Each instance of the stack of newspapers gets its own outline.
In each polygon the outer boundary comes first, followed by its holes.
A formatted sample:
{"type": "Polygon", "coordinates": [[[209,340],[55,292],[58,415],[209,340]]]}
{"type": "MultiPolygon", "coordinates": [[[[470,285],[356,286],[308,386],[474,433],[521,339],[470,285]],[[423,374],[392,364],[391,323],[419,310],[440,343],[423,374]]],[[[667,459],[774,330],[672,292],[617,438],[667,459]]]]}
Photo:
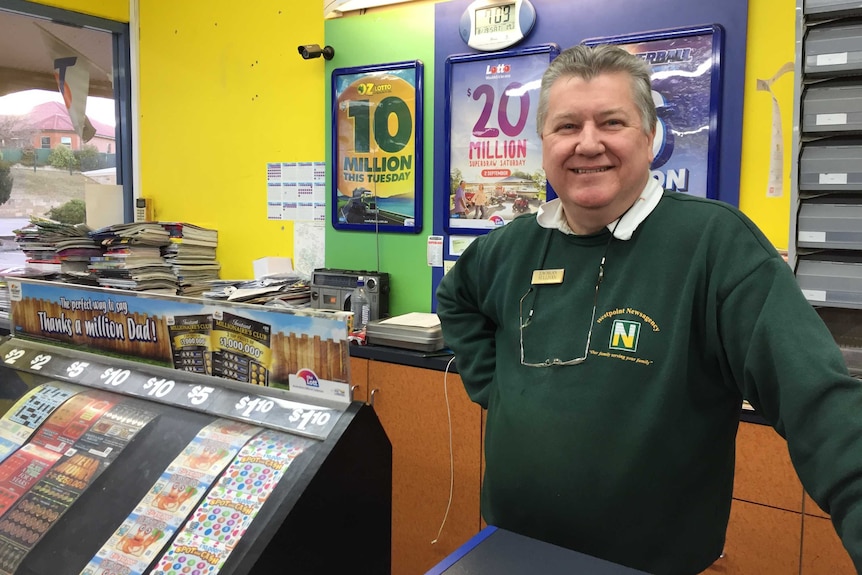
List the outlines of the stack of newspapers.
{"type": "Polygon", "coordinates": [[[209,282],[219,278],[220,265],[216,258],[216,250],[218,242],[218,235],[217,230],[205,228],[188,223],[174,222],[159,222],[170,235],[169,243],[161,249],[165,260],[170,266],[177,279],[179,295],[198,296],[209,289],[209,282]]]}
{"type": "Polygon", "coordinates": [[[60,273],[62,280],[77,283],[89,283],[87,267],[90,257],[102,255],[101,247],[88,235],[92,231],[84,224],[68,224],[37,216],[31,216],[29,226],[14,231],[18,246],[24,253],[28,264],[49,271],[60,273]]]}
{"type": "Polygon", "coordinates": [[[170,266],[162,255],[161,250],[170,243],[170,234],[157,222],[139,222],[128,224],[117,224],[92,231],[89,236],[97,241],[104,251],[102,255],[90,258],[88,269],[100,286],[128,290],[176,295],[178,287],[177,279],[170,266]]]}

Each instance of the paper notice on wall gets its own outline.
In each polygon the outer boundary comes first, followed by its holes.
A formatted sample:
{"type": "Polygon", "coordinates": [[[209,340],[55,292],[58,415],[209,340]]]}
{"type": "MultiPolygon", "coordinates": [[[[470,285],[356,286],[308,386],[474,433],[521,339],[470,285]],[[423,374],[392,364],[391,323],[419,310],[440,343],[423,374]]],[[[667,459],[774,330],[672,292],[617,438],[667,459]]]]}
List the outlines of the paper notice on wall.
{"type": "Polygon", "coordinates": [[[267,166],[267,219],[272,220],[325,222],[326,188],[326,169],[325,162],[269,162],[267,166]]]}
{"type": "Polygon", "coordinates": [[[427,242],[427,262],[428,266],[437,267],[442,267],[443,263],[443,236],[429,236],[427,242]]]}
{"type": "Polygon", "coordinates": [[[777,99],[771,88],[774,83],[785,74],[793,72],[794,66],[792,62],[787,62],[769,79],[756,79],[756,91],[766,91],[771,97],[772,103],[770,149],[769,156],[770,160],[766,193],[767,197],[779,197],[783,196],[784,182],[783,176],[785,151],[782,124],[781,110],[777,99]]]}
{"type": "Polygon", "coordinates": [[[477,236],[453,236],[455,235],[449,237],[449,253],[453,256],[460,256],[469,245],[475,240],[477,236]]]}
{"type": "Polygon", "coordinates": [[[302,277],[310,279],[314,269],[325,267],[325,225],[323,221],[313,221],[309,222],[297,222],[294,226],[294,268],[302,277]]]}

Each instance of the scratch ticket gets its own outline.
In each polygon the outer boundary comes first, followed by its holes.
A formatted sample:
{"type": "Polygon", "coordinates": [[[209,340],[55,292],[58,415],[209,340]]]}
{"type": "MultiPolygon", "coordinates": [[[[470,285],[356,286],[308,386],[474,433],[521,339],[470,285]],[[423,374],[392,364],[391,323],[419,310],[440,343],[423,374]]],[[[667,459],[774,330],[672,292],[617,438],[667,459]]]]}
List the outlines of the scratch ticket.
{"type": "Polygon", "coordinates": [[[269,325],[232,314],[218,311],[213,314],[213,323],[211,335],[213,344],[213,363],[212,374],[219,377],[265,386],[269,383],[269,368],[272,354],[271,349],[271,331],[269,325]]]}
{"type": "Polygon", "coordinates": [[[42,384],[32,390],[19,399],[0,421],[0,462],[6,459],[10,453],[20,448],[49,416],[63,403],[72,396],[85,389],[80,387],[62,383],[42,384]]]}
{"type": "Polygon", "coordinates": [[[248,440],[261,430],[257,427],[229,420],[217,420],[200,431],[166,469],[133,511],[97,553],[82,573],[98,574],[104,562],[109,561],[126,567],[129,575],[141,575],[159,554],[192,509],[198,505],[205,492],[248,440]]]}
{"type": "Polygon", "coordinates": [[[205,314],[195,314],[197,315],[174,316],[167,316],[166,323],[169,331],[173,362],[174,368],[190,372],[208,374],[212,374],[211,363],[211,338],[212,316],[205,314]]]}

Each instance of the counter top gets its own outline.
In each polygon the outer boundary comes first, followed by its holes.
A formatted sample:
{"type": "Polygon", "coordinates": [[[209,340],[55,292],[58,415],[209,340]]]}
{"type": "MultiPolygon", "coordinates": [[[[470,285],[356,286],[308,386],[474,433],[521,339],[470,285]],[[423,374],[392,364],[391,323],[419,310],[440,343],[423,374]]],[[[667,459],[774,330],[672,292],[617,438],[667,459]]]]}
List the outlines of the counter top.
{"type": "Polygon", "coordinates": [[[448,372],[457,373],[456,361],[449,363],[454,357],[454,352],[448,349],[432,352],[425,352],[373,344],[363,345],[352,344],[349,349],[350,356],[359,358],[375,360],[416,367],[441,371],[446,371],[448,366],[448,372]]]}

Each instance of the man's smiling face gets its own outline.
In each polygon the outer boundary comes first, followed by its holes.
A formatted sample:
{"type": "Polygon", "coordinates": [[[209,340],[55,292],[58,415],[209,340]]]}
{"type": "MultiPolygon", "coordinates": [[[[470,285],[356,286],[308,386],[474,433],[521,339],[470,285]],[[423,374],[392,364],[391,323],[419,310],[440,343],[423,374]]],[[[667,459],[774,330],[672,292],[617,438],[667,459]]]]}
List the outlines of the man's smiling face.
{"type": "Polygon", "coordinates": [[[543,166],[549,183],[560,198],[570,227],[578,234],[594,233],[621,215],[641,194],[649,176],[654,132],[645,131],[641,114],[634,102],[631,77],[624,73],[606,73],[587,80],[571,76],[560,77],[552,86],[549,93],[547,118],[542,129],[543,166]]]}

